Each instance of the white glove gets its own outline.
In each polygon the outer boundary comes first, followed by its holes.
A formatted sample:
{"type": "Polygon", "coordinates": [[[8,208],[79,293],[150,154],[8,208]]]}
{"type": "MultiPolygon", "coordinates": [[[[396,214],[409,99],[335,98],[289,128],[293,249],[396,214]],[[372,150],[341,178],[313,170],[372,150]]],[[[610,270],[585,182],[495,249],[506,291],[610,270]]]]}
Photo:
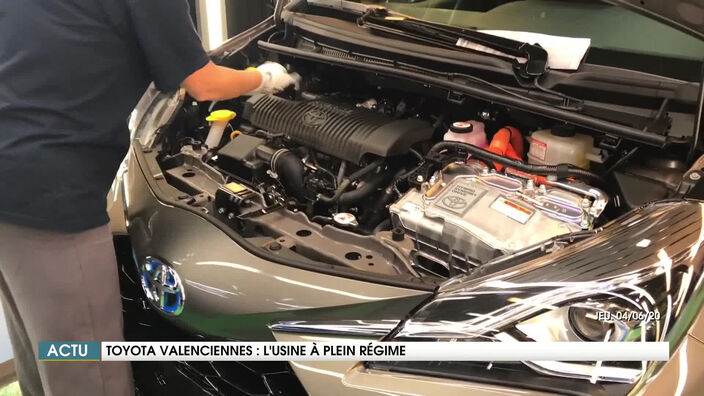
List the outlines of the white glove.
{"type": "Polygon", "coordinates": [[[300,76],[296,73],[288,73],[285,67],[280,64],[272,62],[267,62],[254,69],[262,74],[262,82],[259,87],[249,94],[271,94],[276,93],[286,88],[291,85],[300,83],[300,76]]]}

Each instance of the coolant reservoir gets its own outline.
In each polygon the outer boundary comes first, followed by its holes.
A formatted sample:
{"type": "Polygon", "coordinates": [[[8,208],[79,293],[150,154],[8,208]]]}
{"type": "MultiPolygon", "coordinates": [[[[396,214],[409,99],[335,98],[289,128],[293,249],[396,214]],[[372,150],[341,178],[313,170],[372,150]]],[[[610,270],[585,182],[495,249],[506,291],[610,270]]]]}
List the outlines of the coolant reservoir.
{"type": "Polygon", "coordinates": [[[561,124],[550,129],[540,130],[533,132],[530,138],[530,146],[528,154],[528,162],[532,164],[546,165],[571,164],[588,169],[592,160],[597,160],[595,153],[594,142],[593,137],[589,135],[576,133],[573,128],[567,125],[561,124]]]}
{"type": "Polygon", "coordinates": [[[477,121],[460,121],[458,122],[454,122],[444,136],[444,141],[455,141],[474,145],[485,149],[488,145],[484,123],[477,121]]]}

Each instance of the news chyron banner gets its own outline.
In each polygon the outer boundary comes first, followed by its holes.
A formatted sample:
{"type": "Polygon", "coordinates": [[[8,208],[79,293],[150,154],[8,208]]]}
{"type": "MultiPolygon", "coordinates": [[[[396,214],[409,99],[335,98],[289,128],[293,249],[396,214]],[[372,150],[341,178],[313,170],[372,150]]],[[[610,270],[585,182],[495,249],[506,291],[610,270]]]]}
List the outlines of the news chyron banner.
{"type": "Polygon", "coordinates": [[[442,342],[376,342],[346,341],[342,342],[39,342],[38,359],[44,361],[491,361],[495,362],[504,361],[667,361],[669,357],[669,346],[667,342],[442,342]]]}

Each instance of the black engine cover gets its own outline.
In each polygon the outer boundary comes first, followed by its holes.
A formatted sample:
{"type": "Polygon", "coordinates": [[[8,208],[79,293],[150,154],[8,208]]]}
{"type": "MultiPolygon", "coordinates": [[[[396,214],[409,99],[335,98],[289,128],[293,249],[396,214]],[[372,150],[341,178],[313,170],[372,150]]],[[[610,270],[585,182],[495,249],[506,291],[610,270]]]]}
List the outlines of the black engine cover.
{"type": "Polygon", "coordinates": [[[293,101],[270,95],[256,95],[247,101],[243,116],[255,126],[273,133],[285,134],[298,143],[311,147],[328,154],[358,164],[366,154],[371,154],[386,157],[407,153],[413,144],[430,139],[433,132],[432,124],[416,119],[397,120],[379,112],[319,100],[309,101],[293,101]]]}

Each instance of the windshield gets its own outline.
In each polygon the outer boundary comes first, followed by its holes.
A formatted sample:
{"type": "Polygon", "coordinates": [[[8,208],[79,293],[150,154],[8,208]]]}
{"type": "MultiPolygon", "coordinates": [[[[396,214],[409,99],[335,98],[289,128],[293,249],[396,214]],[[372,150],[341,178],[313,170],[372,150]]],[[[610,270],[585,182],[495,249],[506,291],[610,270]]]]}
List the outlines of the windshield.
{"type": "Polygon", "coordinates": [[[576,0],[520,0],[516,1],[502,0],[390,0],[382,1],[358,0],[357,2],[368,4],[381,5],[393,11],[431,22],[478,29],[523,31],[570,37],[591,38],[591,49],[595,48],[615,52],[624,52],[689,61],[702,61],[704,57],[704,42],[679,31],[669,26],[623,8],[596,1],[576,0]]]}

